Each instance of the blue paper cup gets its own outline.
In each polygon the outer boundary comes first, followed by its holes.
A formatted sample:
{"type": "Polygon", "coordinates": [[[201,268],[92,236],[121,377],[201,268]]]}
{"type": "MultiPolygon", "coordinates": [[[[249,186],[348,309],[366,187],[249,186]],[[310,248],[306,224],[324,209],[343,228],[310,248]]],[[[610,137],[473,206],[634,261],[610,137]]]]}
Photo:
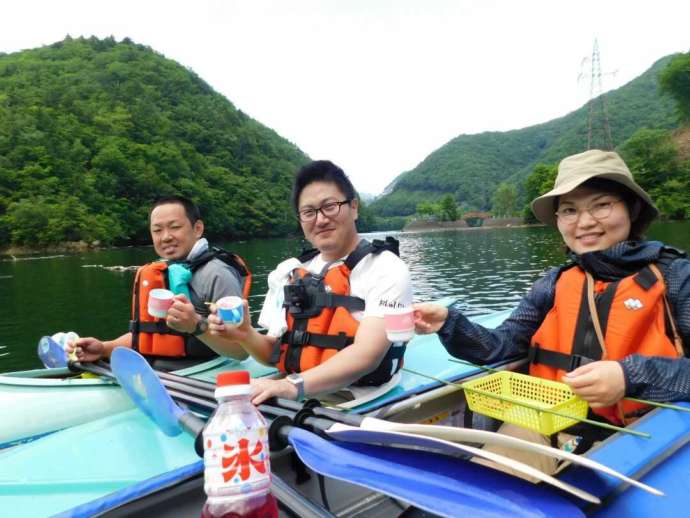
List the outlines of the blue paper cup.
{"type": "Polygon", "coordinates": [[[241,324],[244,318],[244,307],[242,298],[234,296],[220,298],[216,303],[217,311],[218,316],[222,319],[225,324],[230,325],[237,325],[241,324]]]}

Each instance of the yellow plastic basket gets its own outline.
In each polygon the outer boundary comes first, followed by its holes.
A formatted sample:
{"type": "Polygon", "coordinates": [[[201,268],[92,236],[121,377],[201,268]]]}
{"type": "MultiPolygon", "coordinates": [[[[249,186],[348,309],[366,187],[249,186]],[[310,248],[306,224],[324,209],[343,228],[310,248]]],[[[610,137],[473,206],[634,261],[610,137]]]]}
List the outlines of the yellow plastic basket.
{"type": "Polygon", "coordinates": [[[530,429],[545,435],[550,435],[578,423],[577,418],[586,418],[588,409],[587,402],[576,396],[566,384],[508,371],[501,371],[462,384],[469,407],[473,411],[530,429]],[[563,417],[543,410],[553,411],[566,416],[571,416],[575,418],[563,417]],[[524,403],[527,407],[518,403],[524,403]]]}

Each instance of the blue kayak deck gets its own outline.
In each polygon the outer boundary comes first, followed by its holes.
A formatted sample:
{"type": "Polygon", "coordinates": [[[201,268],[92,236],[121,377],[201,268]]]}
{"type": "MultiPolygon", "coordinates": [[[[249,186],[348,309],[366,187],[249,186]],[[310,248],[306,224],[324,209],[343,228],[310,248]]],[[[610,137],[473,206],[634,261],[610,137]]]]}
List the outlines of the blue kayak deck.
{"type": "MultiPolygon", "coordinates": [[[[598,446],[587,452],[587,456],[629,476],[640,480],[665,493],[661,498],[634,487],[627,487],[617,479],[578,467],[569,468],[560,478],[602,498],[602,507],[587,509],[593,516],[602,517],[686,516],[690,492],[690,448],[687,444],[690,440],[690,413],[658,408],[645,416],[629,427],[651,434],[651,439],[622,434],[615,434],[598,446]]],[[[676,403],[690,409],[690,403],[676,403]]]]}

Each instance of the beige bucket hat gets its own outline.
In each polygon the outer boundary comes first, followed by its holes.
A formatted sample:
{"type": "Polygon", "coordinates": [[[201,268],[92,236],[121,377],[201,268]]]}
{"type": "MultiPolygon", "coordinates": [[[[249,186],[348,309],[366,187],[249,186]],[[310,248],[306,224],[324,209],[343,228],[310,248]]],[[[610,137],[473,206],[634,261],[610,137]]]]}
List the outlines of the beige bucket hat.
{"type": "Polygon", "coordinates": [[[596,177],[610,180],[619,183],[637,195],[646,207],[642,209],[640,216],[651,220],[658,216],[659,212],[648,195],[634,180],[630,171],[620,156],[615,151],[589,150],[585,152],[567,157],[560,162],[556,179],[552,190],[532,201],[531,208],[536,218],[547,225],[556,226],[556,218],[554,204],[556,198],[570,192],[586,181],[596,177]]]}

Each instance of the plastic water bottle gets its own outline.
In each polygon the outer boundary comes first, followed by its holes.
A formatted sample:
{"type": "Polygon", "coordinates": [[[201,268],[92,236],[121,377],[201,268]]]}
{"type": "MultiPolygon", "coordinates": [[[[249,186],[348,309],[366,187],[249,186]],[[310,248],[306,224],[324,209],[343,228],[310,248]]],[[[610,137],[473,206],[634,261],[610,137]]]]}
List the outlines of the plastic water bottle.
{"type": "Polygon", "coordinates": [[[204,446],[204,488],[208,498],[202,512],[201,518],[275,518],[279,515],[275,498],[270,494],[271,475],[267,425],[265,419],[250,401],[249,373],[245,371],[235,371],[218,374],[215,395],[220,406],[203,432],[204,446]]]}

